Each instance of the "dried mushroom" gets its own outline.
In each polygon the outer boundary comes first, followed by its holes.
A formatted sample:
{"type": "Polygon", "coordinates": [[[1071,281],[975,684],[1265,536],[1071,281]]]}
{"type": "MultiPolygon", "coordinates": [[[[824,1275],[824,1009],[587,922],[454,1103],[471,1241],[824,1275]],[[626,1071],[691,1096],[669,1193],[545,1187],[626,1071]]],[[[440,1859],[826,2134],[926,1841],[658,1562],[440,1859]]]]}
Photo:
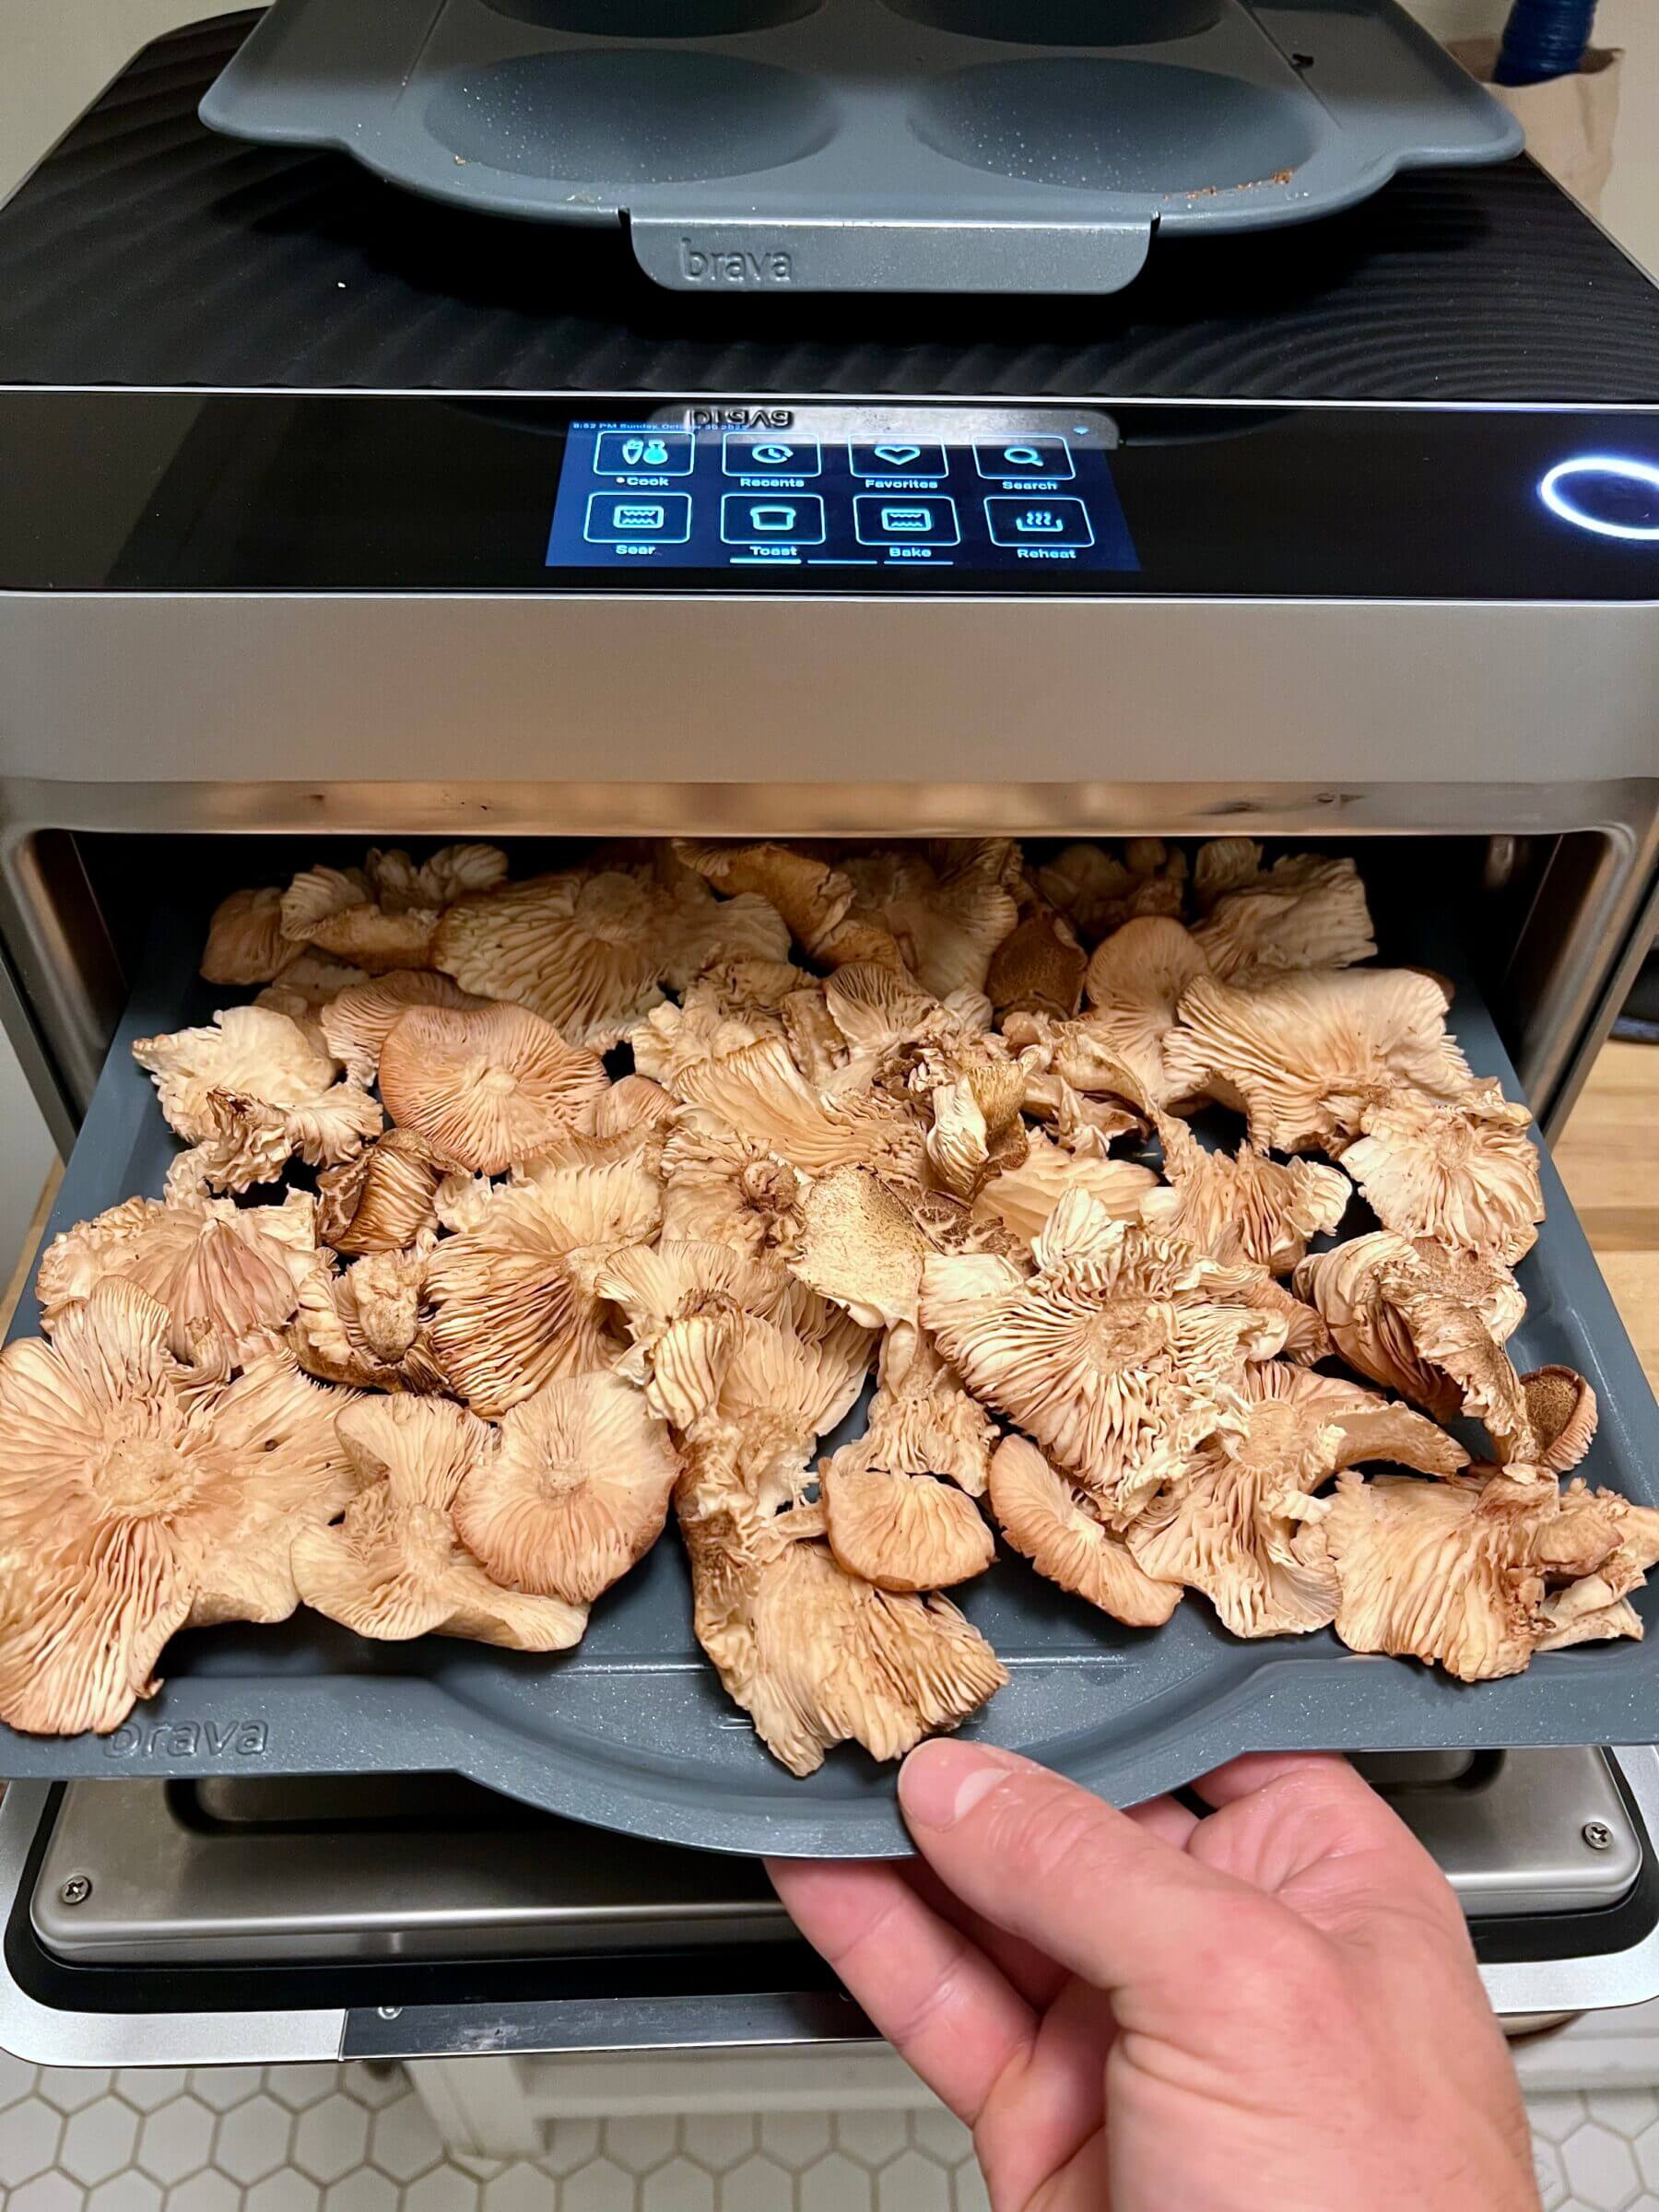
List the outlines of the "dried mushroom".
{"type": "Polygon", "coordinates": [[[946,1477],[974,1498],[982,1495],[987,1486],[991,1455],[998,1434],[995,1424],[919,1325],[906,1323],[888,1329],[879,1352],[877,1390],[869,1409],[867,1440],[879,1465],[895,1474],[935,1474],[946,1477]]]}
{"type": "Polygon", "coordinates": [[[1157,1488],[1188,1474],[1199,1447],[1220,1428],[1242,1424],[1242,1373],[1248,1360],[1270,1358],[1285,1345],[1286,1321],[1251,1300],[1249,1276],[1112,1218],[1080,1192],[1064,1199],[1034,1246],[1039,1271],[1029,1282],[1006,1261],[973,1256],[929,1258],[924,1276],[920,1316],[971,1390],[1030,1432],[1059,1466],[1088,1489],[1115,1526],[1127,1524],[1157,1488]]]}
{"type": "Polygon", "coordinates": [[[1213,897],[1194,933],[1216,975],[1225,980],[1291,971],[1343,968],[1374,957],[1377,949],[1363,888],[1352,859],[1291,855],[1213,897]]]}
{"type": "Polygon", "coordinates": [[[1585,1377],[1562,1365],[1549,1365],[1521,1377],[1526,1406],[1533,1463],[1558,1476],[1570,1472],[1583,1461],[1594,1439],[1598,1422],[1598,1408],[1594,1391],[1585,1377]]]}
{"type": "Polygon", "coordinates": [[[404,1641],[432,1632],[519,1650],[546,1653],[567,1650],[579,1641],[586,1627],[586,1607],[498,1584],[459,1539],[452,1514],[457,1495],[482,1456],[495,1447],[487,1425],[451,1402],[422,1397],[363,1401],[339,1415],[338,1432],[362,1484],[336,1526],[301,1529],[293,1544],[293,1572],[304,1603],[359,1634],[377,1640],[404,1641]]]}
{"type": "Polygon", "coordinates": [[[1247,1370],[1245,1427],[1211,1439],[1187,1480],[1158,1497],[1128,1533],[1129,1548],[1142,1570],[1159,1581],[1201,1590],[1232,1634],[1245,1638],[1311,1632],[1332,1622],[1341,1595],[1337,1577],[1319,1529],[1326,1506],[1314,1496],[1337,1472],[1378,1458],[1448,1477],[1466,1466],[1469,1454],[1429,1420],[1359,1386],[1270,1361],[1247,1370]]]}
{"type": "Polygon", "coordinates": [[[999,1020],[1011,1013],[1039,1015],[1064,1021],[1076,1015],[1080,1005],[1088,959],[1069,922],[1043,900],[1032,900],[1030,911],[993,955],[984,987],[999,1020]]]}
{"type": "Polygon", "coordinates": [[[1184,855],[1156,839],[1131,840],[1120,858],[1096,843],[1074,843],[1037,872],[1038,888],[1088,942],[1095,943],[1133,919],[1181,915],[1186,866],[1184,855]]]}
{"type": "Polygon", "coordinates": [[[432,1240],[429,1235],[408,1251],[376,1251],[339,1272],[330,1257],[317,1263],[301,1286],[288,1343],[304,1371],[325,1381],[391,1393],[441,1394],[450,1387],[447,1375],[435,1358],[427,1331],[426,1286],[432,1240]]]}
{"type": "Polygon", "coordinates": [[[382,1049],[394,1024],[413,1006],[431,1006],[477,1011],[491,1002],[462,990],[449,976],[431,971],[393,971],[340,991],[324,1005],[318,1021],[328,1050],[356,1081],[369,1087],[377,1080],[382,1049]]]}
{"type": "Polygon", "coordinates": [[[559,1171],[533,1182],[500,1187],[487,1203],[479,1227],[440,1242],[426,1272],[426,1294],[432,1310],[429,1344],[453,1389],[478,1413],[497,1418],[557,1378],[610,1365],[620,1348],[595,1284],[604,1266],[619,1250],[653,1239],[661,1218],[662,1188],[647,1165],[632,1160],[600,1169],[559,1171]]]}
{"type": "Polygon", "coordinates": [[[793,1244],[798,1233],[800,1203],[808,1180],[758,1139],[747,1135],[717,1114],[700,1110],[683,1111],[663,1153],[665,1239],[724,1242],[749,1253],[793,1244]]]}
{"type": "Polygon", "coordinates": [[[1488,1315],[1428,1247],[1415,1246],[1388,1231],[1378,1231],[1307,1259],[1296,1270],[1294,1286],[1318,1307],[1343,1358],[1359,1372],[1404,1395],[1441,1422],[1465,1412],[1483,1422],[1503,1456],[1530,1461],[1534,1446],[1526,1402],[1519,1376],[1493,1331],[1488,1315]]]}
{"type": "Polygon", "coordinates": [[[99,1281],[113,1277],[133,1283],[165,1307],[170,1319],[169,1348],[182,1360],[191,1357],[194,1330],[209,1324],[223,1335],[233,1361],[257,1349],[293,1315],[300,1286],[314,1262],[318,1238],[317,1206],[307,1194],[290,1191],[281,1206],[240,1208],[227,1199],[165,1205],[137,1196],[55,1238],[41,1260],[35,1289],[47,1329],[67,1304],[88,1296],[99,1281]]]}
{"type": "Polygon", "coordinates": [[[1141,1218],[1163,1235],[1182,1238],[1209,1253],[1231,1237],[1243,1256],[1278,1276],[1288,1275],[1306,1254],[1310,1238],[1337,1229],[1352,1194],[1347,1176],[1337,1168],[1300,1159],[1280,1162],[1245,1143],[1232,1155],[1205,1147],[1182,1121],[1162,1114],[1157,1122],[1168,1184],[1148,1190],[1141,1202],[1141,1218]]]}
{"type": "Polygon", "coordinates": [[[1414,970],[1310,971],[1257,983],[1231,984],[1200,975],[1181,994],[1179,1024],[1167,1037],[1164,1051],[1165,1085],[1172,1097],[1206,1094],[1248,1113],[1251,1143],[1261,1148],[1293,1152],[1332,1147],[1359,1134],[1363,1112],[1404,1087],[1453,1100],[1468,1093],[1475,1078],[1444,1026],[1450,990],[1436,978],[1414,970]]]}
{"type": "Polygon", "coordinates": [[[915,1117],[889,1100],[869,1090],[818,1091],[799,1074],[783,1038],[768,1037],[717,1059],[686,1068],[673,1087],[683,1103],[705,1108],[798,1170],[813,1173],[841,1165],[862,1165],[919,1177],[923,1145],[915,1117]]]}
{"type": "Polygon", "coordinates": [[[1096,1200],[1116,1219],[1138,1220],[1157,1192],[1157,1176],[1151,1169],[1124,1160],[1076,1156],[1039,1131],[1030,1135],[1024,1160],[985,1181],[972,1203],[975,1219],[997,1221],[1020,1243],[1030,1246],[1041,1233],[1061,1200],[1071,1191],[1081,1190],[1096,1200]]]}
{"type": "Polygon", "coordinates": [[[990,1466],[990,1500],[997,1524],[1009,1545],[1028,1559],[1041,1574],[1129,1627],[1158,1627],[1171,1618],[1182,1594],[1179,1585],[1152,1579],[1136,1562],[1123,1535],[1103,1523],[1090,1497],[1054,1469],[1038,1448],[1023,1436],[1009,1435],[998,1445],[990,1466]]]}
{"type": "Polygon", "coordinates": [[[901,964],[899,947],[882,923],[849,917],[857,893],[850,877],[818,857],[775,842],[735,844],[678,841],[674,848],[678,858],[729,899],[748,893],[765,899],[782,917],[792,937],[810,958],[831,969],[852,961],[876,960],[895,967],[901,964]]]}
{"type": "Polygon", "coordinates": [[[468,989],[494,999],[517,1002],[553,1024],[571,1042],[607,1047],[641,1015],[659,1002],[665,895],[627,873],[616,871],[591,876],[576,873],[543,877],[455,904],[443,918],[433,947],[433,962],[468,989]]]}
{"type": "Polygon", "coordinates": [[[995,1556],[992,1533],[970,1496],[927,1473],[896,1472],[883,1465],[879,1450],[864,1438],[821,1461],[818,1474],[829,1543],[838,1563],[849,1572],[887,1592],[915,1594],[949,1587],[984,1572],[995,1556]]]}
{"type": "Polygon", "coordinates": [[[1135,1101],[1159,1107],[1202,1092],[1202,1083],[1173,1080],[1165,1065],[1164,1044],[1175,1024],[1182,994],[1194,980],[1208,975],[1207,960],[1196,939],[1172,918],[1145,918],[1125,924],[1097,948],[1088,964],[1085,987],[1089,1009],[1064,1035],[1077,1041],[1070,1054],[1063,1047],[1055,1055],[1056,1070],[1077,1088],[1088,1090],[1086,1053],[1090,1050],[1126,1069],[1134,1080],[1135,1101]]]}
{"type": "Polygon", "coordinates": [[[863,1326],[875,1327],[913,1322],[928,1242],[909,1209],[871,1170],[843,1165],[813,1181],[801,1205],[799,1235],[790,1263],[799,1280],[845,1308],[863,1326]]]}
{"type": "Polygon", "coordinates": [[[357,1085],[335,1081],[336,1064],[288,1017],[267,1009],[243,1006],[220,1012],[213,1024],[135,1041],[134,1056],[153,1078],[167,1122],[192,1147],[175,1161],[167,1180],[170,1198],[194,1198],[205,1191],[237,1192],[276,1178],[296,1153],[311,1166],[336,1165],[354,1157],[384,1123],[380,1105],[357,1085]]]}
{"type": "Polygon", "coordinates": [[[281,900],[282,935],[293,944],[309,946],[372,973],[428,966],[441,911],[435,906],[382,906],[365,870],[318,865],[298,876],[281,900]]]}
{"type": "Polygon", "coordinates": [[[1412,1239],[1425,1238],[1512,1266],[1531,1250],[1545,1215],[1537,1152],[1529,1135],[1530,1111],[1507,1100],[1494,1083],[1451,1101],[1402,1090],[1369,1107],[1359,1115],[1360,1136],[1344,1150],[1343,1161],[1382,1226],[1412,1239]]]}
{"type": "Polygon", "coordinates": [[[1007,840],[989,839],[966,842],[939,855],[940,865],[921,847],[890,849],[847,859],[842,867],[855,892],[851,918],[884,928],[896,943],[903,966],[921,986],[942,999],[953,991],[984,992],[991,958],[1018,924],[1018,908],[1006,882],[1011,865],[1018,865],[1018,849],[1007,840]]]}
{"type": "Polygon", "coordinates": [[[1405,1477],[1342,1478],[1321,1529],[1341,1588],[1336,1632],[1351,1649],[1436,1661],[1459,1679],[1473,1681],[1521,1672],[1535,1652],[1608,1634],[1640,1633],[1641,1622],[1624,1602],[1659,1559],[1659,1513],[1575,1480],[1564,1488],[1493,1473],[1430,1483],[1405,1477]]]}
{"type": "Polygon", "coordinates": [[[437,1194],[448,1172],[443,1159],[417,1130],[394,1127],[382,1135],[354,1160],[318,1177],[317,1220],[320,1239],[336,1251],[354,1254],[404,1251],[438,1226],[437,1194]]]}
{"type": "Polygon", "coordinates": [[[589,1126],[608,1081],[597,1053],[569,1044],[552,1024],[520,1006],[494,1005],[474,1012],[416,1007],[398,1018],[381,1047],[381,1095],[394,1124],[417,1130],[451,1166],[494,1175],[537,1154],[564,1131],[589,1126]]]}
{"type": "Polygon", "coordinates": [[[150,1694],[162,1646],[198,1607],[219,1618],[241,1584],[257,1618],[280,1618],[293,1605],[282,1543],[302,1505],[334,1494],[334,1470],[318,1464],[308,1435],[312,1389],[285,1367],[266,1364],[227,1389],[205,1389],[187,1406],[166,1309],[134,1284],[107,1278],[59,1314],[52,1343],[22,1339],[0,1354],[0,1429],[7,1442],[0,1479],[0,1715],[15,1728],[40,1734],[108,1733],[121,1724],[137,1698],[150,1694]]]}
{"type": "Polygon", "coordinates": [[[739,1477],[689,1468],[677,1489],[677,1513],[691,1563],[696,1633],[732,1699],[748,1713],[767,1747],[795,1775],[811,1774],[836,1743],[856,1740],[879,1759],[900,1759],[927,1734],[957,1725],[1007,1680],[990,1645],[946,1599],[884,1593],[841,1568],[822,1540],[789,1530],[800,1513],[771,1514],[739,1477]]]}
{"type": "Polygon", "coordinates": [[[199,971],[206,981],[219,985],[247,985],[270,982],[293,956],[294,947],[281,933],[281,889],[270,888],[238,890],[222,900],[213,914],[199,971]]]}
{"type": "Polygon", "coordinates": [[[654,1543],[664,1528],[679,1463],[665,1424],[651,1414],[640,1391],[613,1374],[595,1373],[556,1379],[502,1418],[495,1450],[477,1456],[456,1496],[453,1522],[463,1541],[496,1582],[585,1607],[629,1571],[654,1543]]]}

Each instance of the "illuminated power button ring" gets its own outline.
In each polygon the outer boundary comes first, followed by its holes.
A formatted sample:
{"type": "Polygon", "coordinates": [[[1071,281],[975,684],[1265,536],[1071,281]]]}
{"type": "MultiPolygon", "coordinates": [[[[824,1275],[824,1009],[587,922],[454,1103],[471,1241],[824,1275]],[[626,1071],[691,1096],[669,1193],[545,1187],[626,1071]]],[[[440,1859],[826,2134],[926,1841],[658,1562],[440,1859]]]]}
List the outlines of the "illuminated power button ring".
{"type": "Polygon", "coordinates": [[[1659,544],[1659,465],[1620,455],[1586,455],[1564,461],[1550,469],[1538,487],[1540,500],[1556,515],[1581,529],[1607,538],[1659,544]]]}

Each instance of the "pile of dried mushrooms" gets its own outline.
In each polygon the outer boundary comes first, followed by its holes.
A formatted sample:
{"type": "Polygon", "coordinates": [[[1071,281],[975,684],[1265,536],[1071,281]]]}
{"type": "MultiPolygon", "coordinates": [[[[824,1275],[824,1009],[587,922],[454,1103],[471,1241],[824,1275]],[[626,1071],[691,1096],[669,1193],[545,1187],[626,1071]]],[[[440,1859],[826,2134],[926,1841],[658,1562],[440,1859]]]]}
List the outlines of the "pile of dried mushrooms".
{"type": "Polygon", "coordinates": [[[692,842],[606,850],[581,866],[513,883],[500,850],[454,845],[419,865],[395,850],[229,898],[213,917],[202,974],[255,996],[135,1049],[182,1148],[160,1199],[135,1197],[55,1240],[38,1273],[43,1333],[0,1358],[0,1717],[35,1732],[111,1731],[146,1694],[175,1630],[316,1609],[367,1638],[454,1635],[538,1653],[576,1645],[594,1605],[678,1520],[703,1649],[776,1758],[800,1775],[847,1739],[887,1759],[976,1711],[1007,1677],[993,1649],[944,1594],[991,1569],[1001,1538],[1082,1603],[1153,1630],[1195,1590],[1239,1638],[1335,1630],[1354,1651],[1410,1655],[1476,1680],[1580,1641],[1641,1634],[1630,1599],[1659,1556],[1659,1514],[1572,1477],[1596,1424],[1589,1384],[1565,1369],[1518,1374],[1504,1347],[1525,1310],[1514,1276],[1544,1214],[1526,1111],[1473,1076],[1446,1027],[1449,990],[1431,973],[1382,968],[1354,864],[1224,839],[1188,856],[1156,841],[1072,846],[1040,863],[997,839],[875,849],[692,842]],[[1236,1150],[1210,1148],[1189,1124],[1207,1105],[1244,1117],[1236,1150]],[[864,1434],[818,1461],[818,1444],[857,1405],[875,1370],[864,1434]],[[1359,1189],[1376,1228],[1325,1248],[1359,1189]],[[1490,1440],[1478,1463],[1444,1425],[1464,1416],[1490,1440]]]}

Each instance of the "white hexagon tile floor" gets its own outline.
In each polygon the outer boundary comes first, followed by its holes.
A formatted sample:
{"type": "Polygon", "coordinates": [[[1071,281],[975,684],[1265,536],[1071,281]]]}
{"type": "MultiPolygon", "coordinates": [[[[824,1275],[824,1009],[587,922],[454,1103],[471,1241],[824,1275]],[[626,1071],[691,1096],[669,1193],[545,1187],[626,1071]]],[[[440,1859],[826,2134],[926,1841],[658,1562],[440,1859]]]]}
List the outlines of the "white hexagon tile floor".
{"type": "MultiPolygon", "coordinates": [[[[29,2067],[0,2055],[0,2212],[987,2212],[985,2194],[961,2127],[941,2112],[650,2118],[555,2123],[546,2159],[530,2165],[452,2157],[400,2069],[354,2065],[93,2073],[29,2067]]],[[[1659,2212],[1659,2092],[1535,2095],[1530,2101],[1544,2212],[1659,2212]]]]}

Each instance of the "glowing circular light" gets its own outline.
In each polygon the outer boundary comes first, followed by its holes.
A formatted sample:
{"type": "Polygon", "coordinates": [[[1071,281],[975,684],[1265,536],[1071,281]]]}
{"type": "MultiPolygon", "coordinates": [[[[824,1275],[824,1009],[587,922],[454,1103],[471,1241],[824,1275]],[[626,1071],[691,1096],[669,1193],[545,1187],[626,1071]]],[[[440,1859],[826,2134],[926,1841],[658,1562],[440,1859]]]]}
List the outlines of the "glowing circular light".
{"type": "Polygon", "coordinates": [[[1659,519],[1651,524],[1624,523],[1588,512],[1571,499],[1568,488],[1579,478],[1603,478],[1643,487],[1656,495],[1653,504],[1659,508],[1659,465],[1621,456],[1588,455],[1567,460],[1552,467],[1539,485],[1539,495],[1545,505],[1561,519],[1595,535],[1621,540],[1659,543],[1659,519]]]}

